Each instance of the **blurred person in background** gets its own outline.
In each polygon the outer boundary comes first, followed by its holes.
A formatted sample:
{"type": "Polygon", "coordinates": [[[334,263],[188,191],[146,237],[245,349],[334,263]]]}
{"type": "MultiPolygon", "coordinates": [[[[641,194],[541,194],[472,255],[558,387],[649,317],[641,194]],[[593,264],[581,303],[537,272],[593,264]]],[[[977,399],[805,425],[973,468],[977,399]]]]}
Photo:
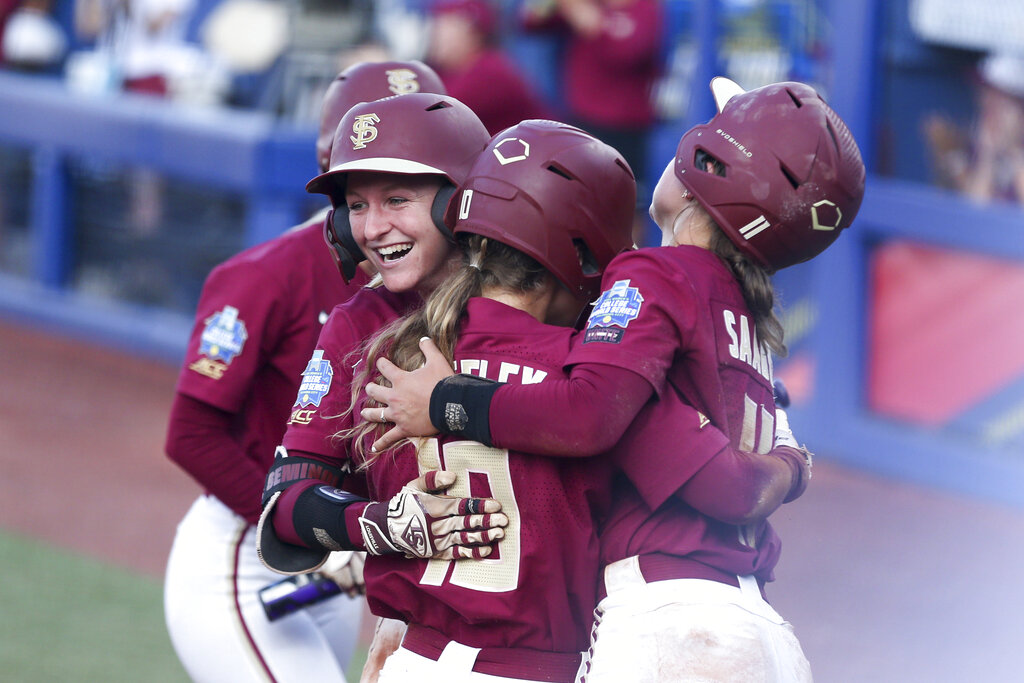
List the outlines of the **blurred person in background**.
{"type": "Polygon", "coordinates": [[[0,0],[0,64],[6,67],[29,71],[48,71],[60,66],[66,52],[68,42],[64,30],[52,15],[53,9],[53,0],[0,0]]]}
{"type": "MultiPolygon", "coordinates": [[[[325,209],[303,224],[231,258],[214,269],[205,282],[171,412],[166,443],[167,455],[205,489],[178,527],[165,575],[165,615],[172,643],[187,672],[196,681],[304,680],[342,681],[358,635],[364,601],[350,597],[362,591],[361,553],[335,553],[322,570],[351,596],[331,598],[271,622],[261,605],[260,591],[284,578],[266,568],[258,558],[255,537],[265,477],[285,430],[306,364],[330,311],[362,288],[374,270],[365,265],[347,272],[343,279],[324,239],[325,209]]],[[[315,153],[320,171],[327,172],[337,123],[353,103],[419,91],[444,92],[436,73],[418,61],[355,64],[340,74],[325,93],[315,153]]]]}
{"type": "Polygon", "coordinates": [[[186,30],[196,8],[196,0],[76,0],[74,11],[75,31],[81,39],[95,41],[95,50],[73,54],[67,66],[69,85],[77,89],[91,92],[130,91],[201,103],[220,103],[226,94],[230,84],[229,73],[200,46],[186,39],[186,30]]]}
{"type": "Polygon", "coordinates": [[[628,162],[638,180],[638,199],[637,222],[646,221],[646,209],[650,196],[650,181],[646,178],[648,137],[656,119],[652,89],[663,68],[662,33],[664,13],[660,0],[527,0],[523,6],[523,21],[526,31],[559,31],[566,39],[562,75],[567,121],[587,131],[620,151],[628,162]]]}
{"type": "Polygon", "coordinates": [[[974,80],[977,111],[976,120],[968,131],[961,128],[943,114],[934,114],[926,119],[924,128],[938,182],[942,186],[958,190],[971,198],[984,201],[999,200],[1024,203],[1024,53],[993,53],[982,59],[974,80]]]}
{"type": "Polygon", "coordinates": [[[438,71],[450,95],[463,102],[475,112],[492,135],[523,120],[550,118],[548,107],[522,72],[500,47],[498,32],[498,8],[486,0],[437,0],[431,9],[432,17],[426,61],[438,71]]]}

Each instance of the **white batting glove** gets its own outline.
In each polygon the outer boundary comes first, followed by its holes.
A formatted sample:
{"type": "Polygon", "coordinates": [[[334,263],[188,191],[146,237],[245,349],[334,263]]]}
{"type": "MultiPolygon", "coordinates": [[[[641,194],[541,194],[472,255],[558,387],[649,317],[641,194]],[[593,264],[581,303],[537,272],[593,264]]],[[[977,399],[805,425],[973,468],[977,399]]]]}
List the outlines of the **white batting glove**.
{"type": "Polygon", "coordinates": [[[485,557],[492,552],[491,544],[503,537],[509,519],[500,512],[501,504],[492,499],[450,497],[433,493],[449,488],[455,481],[455,474],[443,471],[431,471],[409,483],[387,503],[376,502],[368,504],[359,520],[364,543],[368,553],[376,555],[399,553],[412,558],[452,559],[485,557]]]}
{"type": "Polygon", "coordinates": [[[325,563],[317,570],[332,580],[349,596],[361,595],[365,593],[365,584],[363,576],[363,568],[365,561],[365,553],[360,551],[335,551],[330,553],[325,563]]]}
{"type": "Polygon", "coordinates": [[[805,446],[801,446],[795,438],[790,428],[787,414],[782,408],[776,407],[775,416],[775,432],[774,447],[787,446],[799,451],[803,458],[802,469],[802,488],[798,487],[801,494],[806,486],[806,482],[812,478],[813,455],[805,446]]]}

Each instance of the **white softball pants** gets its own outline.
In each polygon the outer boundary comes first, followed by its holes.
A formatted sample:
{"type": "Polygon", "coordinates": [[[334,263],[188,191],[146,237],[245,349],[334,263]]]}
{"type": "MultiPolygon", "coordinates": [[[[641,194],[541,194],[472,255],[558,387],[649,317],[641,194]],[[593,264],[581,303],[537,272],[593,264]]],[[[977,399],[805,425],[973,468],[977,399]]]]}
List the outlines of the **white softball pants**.
{"type": "Polygon", "coordinates": [[[179,659],[194,682],[278,682],[285,683],[307,681],[344,683],[346,668],[354,650],[363,611],[363,600],[339,595],[270,623],[259,601],[258,590],[285,577],[264,567],[256,554],[255,529],[213,496],[199,496],[179,525],[167,565],[164,590],[165,617],[171,640],[179,659]]]}
{"type": "Polygon", "coordinates": [[[754,577],[739,577],[740,587],[704,579],[677,579],[646,582],[641,574],[637,558],[632,557],[608,565],[605,570],[606,596],[596,609],[588,671],[582,679],[585,683],[668,683],[672,682],[709,683],[809,683],[812,679],[810,666],[790,625],[763,599],[754,577]]]}

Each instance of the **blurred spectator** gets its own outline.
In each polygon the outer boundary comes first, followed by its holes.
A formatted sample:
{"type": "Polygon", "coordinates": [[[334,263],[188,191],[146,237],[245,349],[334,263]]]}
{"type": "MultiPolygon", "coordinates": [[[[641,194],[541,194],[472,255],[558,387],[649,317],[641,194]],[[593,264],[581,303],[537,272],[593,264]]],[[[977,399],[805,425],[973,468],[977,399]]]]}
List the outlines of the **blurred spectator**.
{"type": "Polygon", "coordinates": [[[976,120],[970,131],[965,131],[944,115],[934,114],[925,120],[925,133],[931,152],[937,182],[943,186],[958,190],[972,198],[985,201],[996,199],[1024,203],[1024,55],[1000,53],[987,56],[980,63],[975,85],[977,108],[976,120]]]}
{"type": "Polygon", "coordinates": [[[633,169],[639,184],[638,199],[645,204],[650,194],[645,179],[647,138],[656,118],[651,91],[662,69],[662,43],[663,9],[660,0],[527,0],[523,7],[525,27],[529,30],[555,30],[564,32],[567,38],[562,81],[569,120],[619,150],[633,169]]]}
{"type": "Polygon", "coordinates": [[[432,8],[432,23],[426,60],[439,74],[449,94],[469,106],[478,116],[492,135],[525,119],[550,117],[547,107],[517,67],[497,44],[497,9],[485,0],[439,0],[432,8]]]}
{"type": "Polygon", "coordinates": [[[53,0],[0,0],[0,62],[5,66],[24,70],[39,71],[54,69],[61,64],[67,49],[67,37],[53,15],[53,0]]]}
{"type": "Polygon", "coordinates": [[[93,92],[124,90],[169,97],[195,103],[211,104],[222,102],[230,83],[229,74],[199,46],[186,40],[186,31],[192,14],[196,9],[196,0],[75,0],[75,28],[80,38],[97,41],[95,51],[77,53],[68,58],[67,77],[72,88],[93,92]]]}

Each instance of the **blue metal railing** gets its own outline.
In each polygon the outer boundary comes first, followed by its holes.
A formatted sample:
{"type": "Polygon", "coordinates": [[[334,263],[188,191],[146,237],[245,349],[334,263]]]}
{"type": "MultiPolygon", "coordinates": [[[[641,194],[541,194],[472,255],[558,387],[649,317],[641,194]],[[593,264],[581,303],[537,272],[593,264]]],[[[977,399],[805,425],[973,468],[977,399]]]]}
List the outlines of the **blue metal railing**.
{"type": "Polygon", "coordinates": [[[163,311],[99,301],[75,294],[67,288],[74,253],[67,162],[70,158],[90,158],[152,169],[158,173],[242,195],[246,208],[243,244],[250,245],[271,238],[299,220],[308,198],[303,185],[316,171],[312,152],[315,131],[281,124],[267,114],[219,109],[186,109],[164,100],[126,94],[101,98],[72,94],[58,81],[0,72],[0,142],[31,150],[32,169],[30,227],[32,261],[27,281],[0,274],[0,308],[8,315],[143,354],[176,361],[182,356],[190,320],[163,311]]]}

